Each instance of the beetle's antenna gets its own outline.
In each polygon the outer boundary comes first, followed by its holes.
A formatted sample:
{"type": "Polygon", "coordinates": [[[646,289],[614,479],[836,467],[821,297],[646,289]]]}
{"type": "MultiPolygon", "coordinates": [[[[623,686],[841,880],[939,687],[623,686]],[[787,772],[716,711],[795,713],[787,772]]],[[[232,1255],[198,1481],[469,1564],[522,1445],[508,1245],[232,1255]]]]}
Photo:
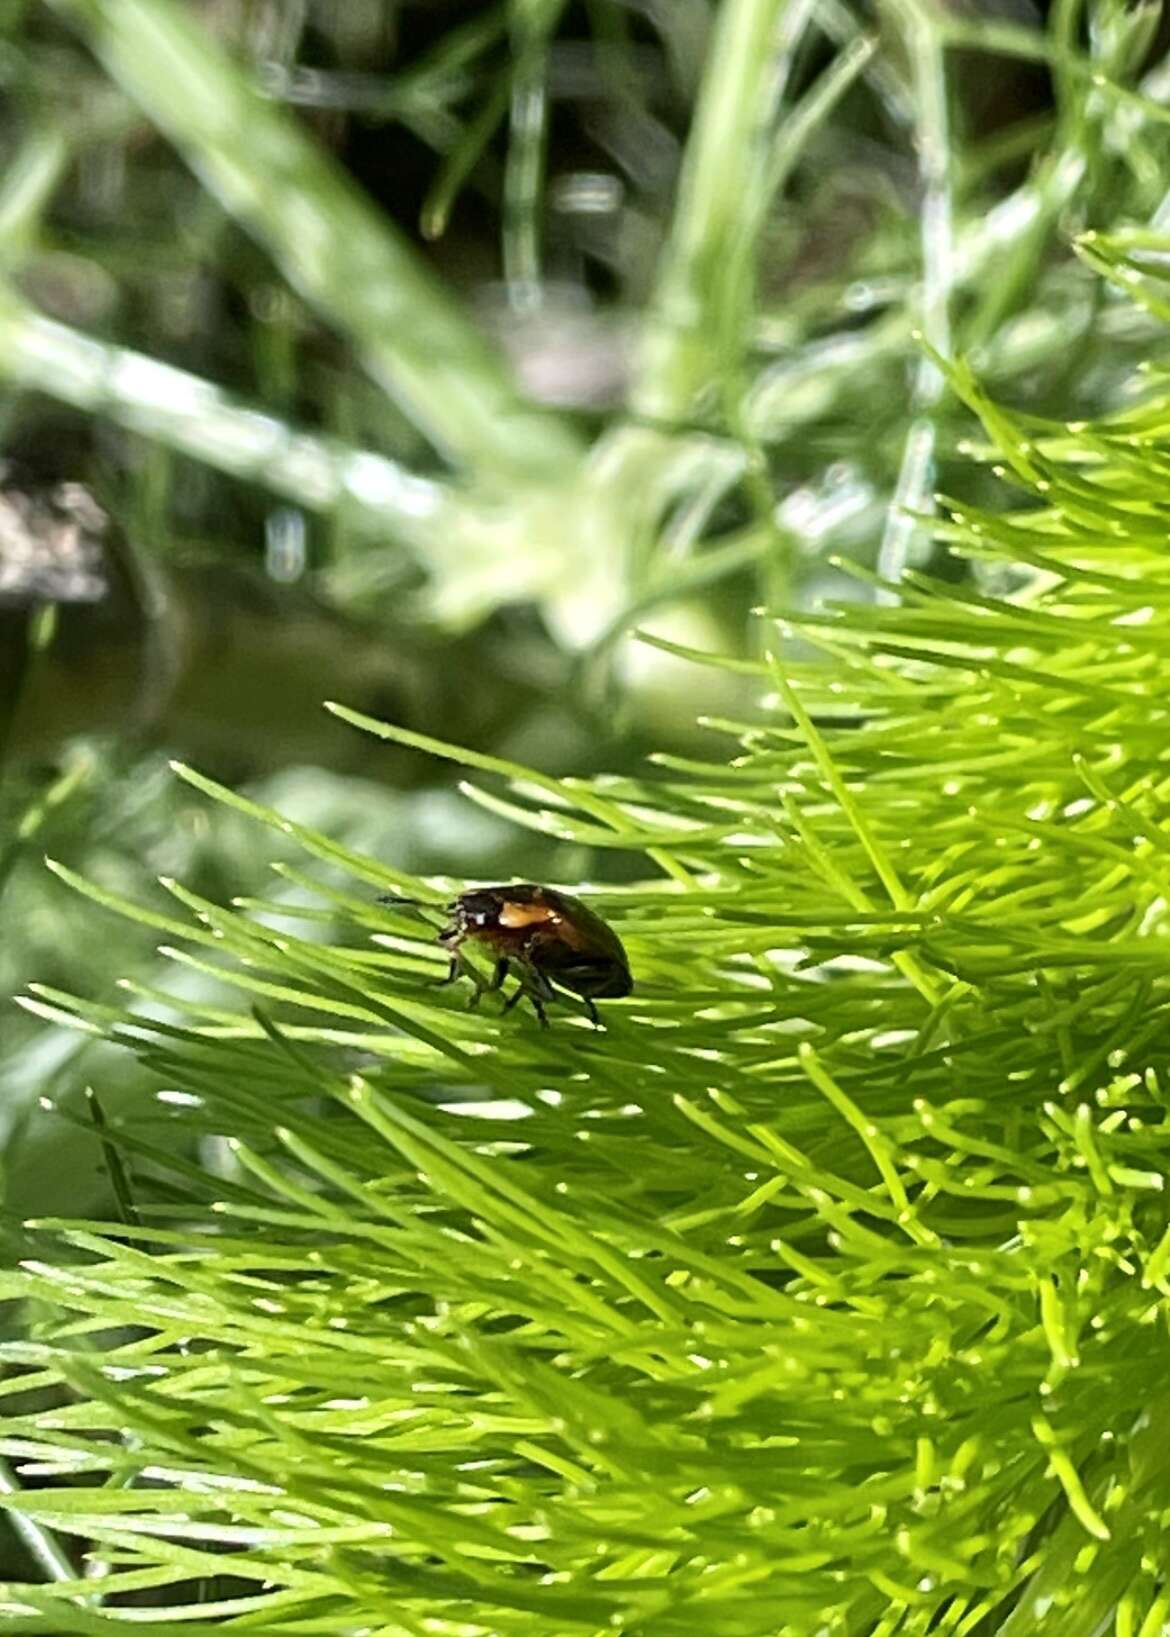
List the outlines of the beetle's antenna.
{"type": "Polygon", "coordinates": [[[446,906],[435,902],[420,900],[397,894],[380,895],[375,902],[395,907],[410,907],[420,912],[433,911],[442,914],[446,906]]]}

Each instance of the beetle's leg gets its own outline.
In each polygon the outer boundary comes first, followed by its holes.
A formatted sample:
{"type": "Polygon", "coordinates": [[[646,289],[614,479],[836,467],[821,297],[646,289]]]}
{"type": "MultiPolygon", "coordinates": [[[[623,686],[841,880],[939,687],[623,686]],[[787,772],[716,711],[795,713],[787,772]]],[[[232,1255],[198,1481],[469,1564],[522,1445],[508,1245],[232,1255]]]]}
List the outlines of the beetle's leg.
{"type": "Polygon", "coordinates": [[[453,953],[453,959],[458,961],[461,975],[468,977],[472,981],[473,987],[467,1001],[467,1007],[470,1011],[478,1006],[484,992],[489,986],[485,984],[475,967],[463,959],[461,950],[453,953]]]}
{"type": "Polygon", "coordinates": [[[549,1026],[542,998],[535,988],[523,982],[508,999],[503,1008],[505,1012],[510,1010],[526,997],[531,1001],[541,1026],[546,1028],[549,1026]]]}
{"type": "Polygon", "coordinates": [[[594,1027],[598,1029],[602,1027],[594,1002],[590,997],[586,996],[583,1000],[589,1016],[594,1027]]]}
{"type": "Polygon", "coordinates": [[[489,988],[494,991],[501,988],[509,972],[509,960],[501,957],[496,963],[493,976],[489,988]]]}
{"type": "Polygon", "coordinates": [[[457,928],[448,928],[440,937],[440,941],[449,953],[449,964],[446,976],[436,982],[435,987],[442,987],[452,984],[465,975],[473,979],[475,986],[469,1005],[473,1006],[478,1003],[482,985],[475,971],[466,962],[459,944],[457,928]]]}
{"type": "Polygon", "coordinates": [[[542,1029],[549,1027],[544,1003],[556,1000],[556,994],[547,979],[537,968],[530,971],[530,981],[528,987],[528,993],[542,1029]]]}
{"type": "Polygon", "coordinates": [[[548,1021],[543,1002],[555,999],[555,993],[547,981],[536,969],[525,965],[523,975],[517,988],[504,1004],[504,1011],[510,1010],[526,997],[530,1000],[542,1027],[548,1027],[548,1021]]]}

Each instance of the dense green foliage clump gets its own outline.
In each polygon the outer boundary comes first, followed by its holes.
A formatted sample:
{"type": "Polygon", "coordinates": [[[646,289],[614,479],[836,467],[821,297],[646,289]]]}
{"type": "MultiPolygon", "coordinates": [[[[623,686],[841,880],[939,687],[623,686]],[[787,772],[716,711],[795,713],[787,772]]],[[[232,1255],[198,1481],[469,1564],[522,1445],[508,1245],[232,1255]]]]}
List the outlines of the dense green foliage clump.
{"type": "MultiPolygon", "coordinates": [[[[1034,1632],[1158,1632],[1166,1615],[1168,1152],[1165,649],[1170,601],[1157,473],[1170,447],[1170,398],[1161,392],[1089,431],[1008,420],[962,381],[1029,496],[1020,512],[952,515],[943,536],[991,580],[1031,571],[1010,597],[914,579],[898,605],[805,618],[799,634],[835,658],[791,657],[792,622],[769,620],[775,654],[755,669],[774,706],[725,764],[663,765],[645,779],[562,783],[469,755],[471,769],[510,780],[515,796],[469,792],[539,831],[646,854],[647,884],[598,895],[629,947],[640,988],[595,1031],[563,1009],[551,1029],[425,986],[442,968],[414,918],[374,902],[402,879],[306,830],[305,907],[212,904],[169,882],[170,912],[127,905],[230,999],[112,1009],[43,993],[36,1003],[134,1047],[159,1091],[155,1114],[121,1134],[128,1222],[38,1226],[31,1258],[2,1288],[30,1304],[30,1339],[7,1346],[5,1450],[40,1487],[8,1500],[27,1520],[85,1538],[101,1578],[9,1589],[12,1631],[98,1632],[126,1618],[123,1593],[174,1588],[156,1629],[315,1632],[1034,1632]],[[215,1181],[170,1156],[178,1131],[215,1146],[215,1181]],[[292,926],[295,915],[343,929],[327,947],[292,926]]],[[[186,772],[216,800],[248,804],[186,772]]]]}

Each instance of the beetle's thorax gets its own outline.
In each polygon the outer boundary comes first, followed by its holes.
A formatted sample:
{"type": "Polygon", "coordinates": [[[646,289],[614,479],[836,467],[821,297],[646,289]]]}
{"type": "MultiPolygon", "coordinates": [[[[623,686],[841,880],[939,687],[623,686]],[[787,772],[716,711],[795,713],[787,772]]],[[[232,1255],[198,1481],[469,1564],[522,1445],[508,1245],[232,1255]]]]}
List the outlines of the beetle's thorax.
{"type": "Polygon", "coordinates": [[[454,922],[463,932],[472,933],[503,929],[517,931],[525,927],[543,924],[559,919],[552,906],[538,900],[514,899],[497,890],[482,890],[465,893],[450,906],[454,922]]]}

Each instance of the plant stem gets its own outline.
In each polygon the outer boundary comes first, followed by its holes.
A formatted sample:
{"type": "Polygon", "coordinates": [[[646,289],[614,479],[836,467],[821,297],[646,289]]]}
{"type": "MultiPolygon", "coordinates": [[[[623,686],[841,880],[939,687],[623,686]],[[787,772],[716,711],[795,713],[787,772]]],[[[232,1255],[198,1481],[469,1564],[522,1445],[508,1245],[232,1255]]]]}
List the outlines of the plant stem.
{"type": "Polygon", "coordinates": [[[548,97],[546,83],[548,41],[562,10],[561,0],[544,0],[515,9],[513,24],[514,63],[511,82],[511,134],[504,180],[503,241],[504,276],[512,308],[519,313],[531,312],[541,303],[540,195],[544,177],[548,124],[548,97]]]}
{"type": "Polygon", "coordinates": [[[316,512],[345,507],[419,548],[438,525],[464,509],[456,492],[444,483],[418,477],[388,458],[297,430],[277,417],[239,405],[207,380],[132,351],[102,343],[34,312],[9,290],[0,286],[0,374],[79,408],[101,413],[184,454],[236,476],[249,479],[316,512]]]}
{"type": "Polygon", "coordinates": [[[643,417],[670,422],[687,417],[700,390],[717,372],[717,353],[725,308],[726,254],[746,198],[758,184],[766,129],[775,99],[773,68],[776,28],[785,0],[728,0],[719,13],[684,161],[673,230],[662,262],[631,391],[631,406],[643,417]]]}
{"type": "Polygon", "coordinates": [[[0,265],[9,268],[17,267],[26,255],[39,229],[43,213],[70,160],[69,149],[60,132],[47,127],[34,131],[8,163],[0,191],[0,265]]]}
{"type": "MultiPolygon", "coordinates": [[[[948,358],[951,348],[949,305],[955,263],[950,178],[950,155],[945,56],[933,13],[917,0],[907,0],[902,6],[911,58],[917,118],[916,143],[923,194],[921,212],[922,293],[921,298],[921,327],[925,339],[934,353],[948,358]]],[[[932,491],[936,432],[932,413],[942,396],[943,378],[931,356],[924,356],[916,366],[912,400],[918,413],[907,433],[899,472],[879,551],[879,573],[893,584],[898,582],[909,560],[921,526],[916,517],[933,509],[932,491]]]]}

